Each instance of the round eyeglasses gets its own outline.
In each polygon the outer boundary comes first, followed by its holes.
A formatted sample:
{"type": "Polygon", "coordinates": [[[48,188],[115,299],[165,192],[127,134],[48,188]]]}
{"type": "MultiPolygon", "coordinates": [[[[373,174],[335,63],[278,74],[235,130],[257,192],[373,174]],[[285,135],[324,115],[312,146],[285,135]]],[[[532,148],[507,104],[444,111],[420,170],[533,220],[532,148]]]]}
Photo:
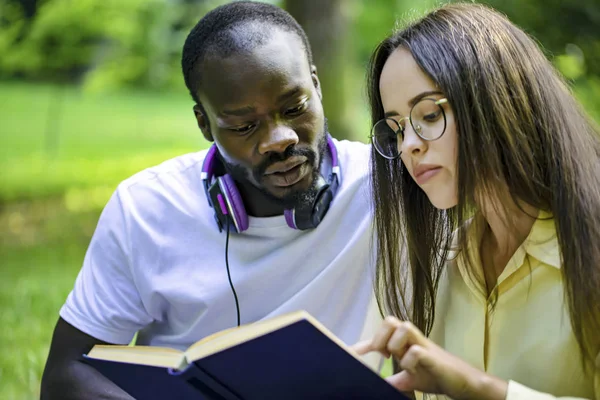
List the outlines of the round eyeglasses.
{"type": "Polygon", "coordinates": [[[441,104],[449,103],[446,98],[439,99],[423,98],[412,106],[409,116],[400,119],[396,119],[389,117],[383,119],[374,124],[371,134],[371,140],[375,149],[382,157],[392,160],[397,158],[401,155],[399,148],[402,143],[406,126],[406,120],[408,120],[414,132],[422,139],[426,141],[432,141],[438,139],[444,134],[446,127],[446,116],[441,104]]]}

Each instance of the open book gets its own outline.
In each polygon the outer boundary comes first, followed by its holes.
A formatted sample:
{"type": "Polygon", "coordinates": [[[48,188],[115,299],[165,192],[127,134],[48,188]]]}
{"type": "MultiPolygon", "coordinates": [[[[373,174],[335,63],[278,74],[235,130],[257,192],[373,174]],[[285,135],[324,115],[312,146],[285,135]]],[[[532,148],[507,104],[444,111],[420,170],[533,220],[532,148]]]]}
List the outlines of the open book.
{"type": "Polygon", "coordinates": [[[172,349],[144,346],[97,345],[84,357],[84,361],[91,365],[136,399],[204,399],[219,400],[290,399],[407,399],[364,363],[359,356],[309,314],[303,311],[288,314],[216,333],[192,345],[184,352],[172,349]]]}

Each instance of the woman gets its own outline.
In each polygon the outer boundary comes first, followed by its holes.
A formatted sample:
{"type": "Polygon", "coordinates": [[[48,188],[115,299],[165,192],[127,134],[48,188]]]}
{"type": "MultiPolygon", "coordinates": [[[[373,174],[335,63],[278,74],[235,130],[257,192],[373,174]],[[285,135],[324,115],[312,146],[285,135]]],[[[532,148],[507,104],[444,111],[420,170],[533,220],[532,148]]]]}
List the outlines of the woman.
{"type": "Polygon", "coordinates": [[[533,40],[502,16],[487,7],[470,4],[446,5],[383,41],[372,56],[369,87],[373,126],[373,182],[379,250],[378,288],[380,303],[391,314],[373,339],[355,346],[359,353],[378,351],[393,358],[401,371],[388,380],[401,390],[443,394],[456,399],[550,399],[557,395],[600,400],[600,147],[599,134],[533,40]],[[402,274],[403,259],[410,265],[409,273],[402,274]]]}

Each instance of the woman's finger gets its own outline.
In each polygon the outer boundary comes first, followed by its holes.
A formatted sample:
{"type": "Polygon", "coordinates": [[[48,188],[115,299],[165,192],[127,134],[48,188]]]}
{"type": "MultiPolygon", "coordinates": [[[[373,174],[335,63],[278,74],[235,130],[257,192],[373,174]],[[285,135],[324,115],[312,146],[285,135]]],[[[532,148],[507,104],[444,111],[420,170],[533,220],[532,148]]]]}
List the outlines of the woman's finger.
{"type": "Polygon", "coordinates": [[[404,354],[410,344],[409,333],[405,325],[399,325],[394,331],[390,337],[386,345],[386,350],[400,360],[404,354]]]}
{"type": "Polygon", "coordinates": [[[428,339],[410,322],[402,322],[396,329],[390,338],[387,345],[387,350],[392,354],[398,358],[401,359],[410,346],[414,345],[427,346],[428,339]]]}
{"type": "Polygon", "coordinates": [[[390,356],[389,352],[387,349],[387,345],[390,338],[393,334],[398,326],[402,324],[397,318],[393,317],[386,317],[382,324],[381,328],[380,328],[371,341],[371,351],[378,351],[386,357],[390,356]]]}
{"type": "Polygon", "coordinates": [[[419,345],[412,345],[406,352],[400,360],[399,364],[402,369],[407,371],[414,376],[417,372],[417,367],[419,367],[426,357],[427,358],[429,355],[428,350],[419,345]]]}
{"type": "Polygon", "coordinates": [[[363,355],[372,351],[373,351],[371,343],[373,342],[369,339],[370,340],[365,340],[357,343],[351,346],[350,348],[359,355],[363,355]]]}
{"type": "Polygon", "coordinates": [[[410,375],[407,371],[403,371],[389,377],[385,378],[388,383],[397,389],[404,392],[410,392],[415,390],[414,383],[414,377],[410,375]]]}

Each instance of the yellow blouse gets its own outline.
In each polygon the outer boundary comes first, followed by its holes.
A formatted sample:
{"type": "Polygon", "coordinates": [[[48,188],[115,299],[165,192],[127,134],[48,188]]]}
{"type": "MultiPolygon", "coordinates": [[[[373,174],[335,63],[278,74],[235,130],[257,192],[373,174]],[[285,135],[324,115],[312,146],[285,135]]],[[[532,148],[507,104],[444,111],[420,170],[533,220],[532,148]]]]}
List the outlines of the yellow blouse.
{"type": "MultiPolygon", "coordinates": [[[[571,328],[567,306],[564,302],[564,294],[559,249],[554,222],[548,214],[542,212],[534,224],[528,237],[515,253],[498,279],[498,297],[494,309],[490,310],[484,290],[468,275],[467,264],[461,254],[449,263],[440,280],[436,301],[435,319],[430,338],[445,349],[476,367],[509,382],[507,400],[547,400],[559,397],[566,399],[584,398],[600,400],[600,354],[596,359],[595,366],[584,371],[577,342],[571,328]]],[[[477,250],[480,237],[476,229],[469,229],[469,249],[475,260],[480,260],[477,250]]]]}

